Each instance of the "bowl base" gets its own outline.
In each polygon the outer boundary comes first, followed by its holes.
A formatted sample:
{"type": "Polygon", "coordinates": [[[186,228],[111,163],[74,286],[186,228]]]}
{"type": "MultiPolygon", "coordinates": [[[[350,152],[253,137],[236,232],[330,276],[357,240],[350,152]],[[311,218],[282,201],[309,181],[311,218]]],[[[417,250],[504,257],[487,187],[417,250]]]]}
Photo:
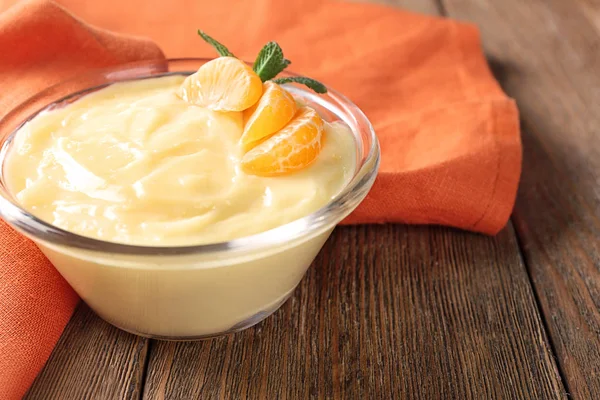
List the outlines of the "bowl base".
{"type": "Polygon", "coordinates": [[[292,295],[295,289],[295,288],[281,298],[281,300],[273,304],[269,309],[261,311],[246,319],[236,324],[228,330],[211,334],[194,336],[166,336],[147,333],[137,331],[122,327],[117,324],[113,323],[107,319],[96,313],[100,318],[119,329],[132,334],[146,338],[167,341],[196,341],[207,340],[242,331],[255,325],[267,318],[281,307],[292,295]]]}

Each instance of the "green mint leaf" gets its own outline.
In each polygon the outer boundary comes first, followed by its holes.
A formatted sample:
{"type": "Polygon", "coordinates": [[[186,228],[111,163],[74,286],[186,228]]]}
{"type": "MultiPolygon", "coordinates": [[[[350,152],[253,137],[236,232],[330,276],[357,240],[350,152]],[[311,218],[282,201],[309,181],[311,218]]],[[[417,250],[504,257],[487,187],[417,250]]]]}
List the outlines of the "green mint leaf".
{"type": "Polygon", "coordinates": [[[223,45],[208,35],[204,32],[198,29],[198,33],[201,38],[210,45],[217,51],[220,56],[225,57],[235,57],[233,53],[232,53],[223,45]]]}
{"type": "MultiPolygon", "coordinates": [[[[305,77],[290,77],[274,79],[277,75],[288,67],[292,62],[284,57],[283,52],[280,46],[276,42],[271,41],[264,46],[259,53],[253,65],[253,69],[263,82],[270,80],[278,84],[292,83],[299,83],[305,85],[317,93],[326,93],[327,89],[323,84],[313,79],[305,77]]],[[[226,47],[199,29],[198,31],[199,36],[216,50],[220,56],[229,57],[236,57],[226,47]]]]}
{"type": "Polygon", "coordinates": [[[260,51],[253,65],[253,69],[261,79],[264,82],[273,78],[285,69],[291,62],[284,58],[282,48],[275,42],[269,42],[260,51]]]}
{"type": "Polygon", "coordinates": [[[271,80],[275,83],[280,84],[291,83],[291,82],[303,84],[311,89],[317,93],[327,93],[327,88],[323,84],[313,79],[305,77],[287,77],[285,78],[280,78],[271,80]]]}

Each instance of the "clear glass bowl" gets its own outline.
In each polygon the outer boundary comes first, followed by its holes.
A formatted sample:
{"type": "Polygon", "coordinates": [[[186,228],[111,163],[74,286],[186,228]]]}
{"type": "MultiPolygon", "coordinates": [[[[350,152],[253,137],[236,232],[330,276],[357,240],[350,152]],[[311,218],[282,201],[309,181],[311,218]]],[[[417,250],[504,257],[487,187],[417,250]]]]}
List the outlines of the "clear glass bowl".
{"type": "MultiPolygon", "coordinates": [[[[102,318],[125,331],[148,337],[176,340],[202,339],[241,330],[256,324],[279,308],[294,290],[335,226],[356,208],[368,193],[376,177],[380,155],[378,142],[370,122],[355,104],[333,90],[324,95],[318,95],[307,89],[289,85],[289,91],[319,111],[327,120],[343,120],[351,129],[356,139],[357,168],[353,178],[339,195],[328,204],[310,215],[262,233],[226,242],[206,245],[175,247],[156,247],[129,245],[104,241],[78,235],[58,228],[40,220],[20,207],[5,185],[4,168],[0,174],[0,215],[13,227],[33,240],[85,302],[102,318]]],[[[64,106],[92,92],[115,82],[156,77],[167,74],[189,74],[196,71],[208,59],[176,59],[130,64],[92,72],[44,90],[9,113],[0,123],[0,161],[3,165],[15,133],[21,125],[41,111],[64,106]]]]}

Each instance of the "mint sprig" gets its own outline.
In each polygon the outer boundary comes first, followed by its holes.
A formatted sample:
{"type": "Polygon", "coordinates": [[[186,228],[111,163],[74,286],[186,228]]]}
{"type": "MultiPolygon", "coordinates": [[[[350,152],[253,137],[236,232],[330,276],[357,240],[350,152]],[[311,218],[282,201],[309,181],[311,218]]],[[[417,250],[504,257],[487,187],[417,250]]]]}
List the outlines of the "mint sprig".
{"type": "Polygon", "coordinates": [[[198,34],[201,38],[215,49],[220,56],[225,57],[235,57],[233,53],[232,53],[223,45],[211,37],[201,30],[198,30],[198,34]]]}
{"type": "Polygon", "coordinates": [[[306,77],[286,77],[284,78],[279,78],[271,80],[275,83],[280,84],[291,83],[291,82],[303,84],[311,89],[317,93],[327,93],[327,89],[325,85],[313,79],[306,77]]]}
{"type": "MultiPolygon", "coordinates": [[[[317,93],[327,93],[327,88],[323,84],[313,79],[305,77],[289,77],[273,79],[280,73],[286,69],[292,62],[285,58],[281,48],[275,41],[270,41],[262,48],[254,62],[253,66],[253,70],[260,78],[264,82],[271,79],[276,84],[295,83],[299,83],[305,85],[317,93]]],[[[236,57],[226,47],[199,29],[198,33],[204,41],[211,45],[221,57],[236,57]]]]}
{"type": "Polygon", "coordinates": [[[264,46],[259,53],[253,65],[253,69],[261,79],[264,82],[273,78],[285,69],[292,62],[284,58],[282,48],[275,42],[271,41],[264,46]]]}

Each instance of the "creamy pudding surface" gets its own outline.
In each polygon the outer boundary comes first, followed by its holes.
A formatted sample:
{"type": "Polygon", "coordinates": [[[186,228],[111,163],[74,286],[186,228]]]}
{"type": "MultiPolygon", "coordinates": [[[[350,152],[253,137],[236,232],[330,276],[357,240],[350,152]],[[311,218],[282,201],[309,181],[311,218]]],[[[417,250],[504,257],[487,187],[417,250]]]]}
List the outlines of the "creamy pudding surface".
{"type": "Polygon", "coordinates": [[[310,214],[325,205],[342,190],[354,174],[356,159],[355,141],[348,127],[341,122],[325,123],[323,147],[315,161],[304,169],[284,176],[268,177],[247,174],[239,167],[243,152],[239,143],[245,123],[241,112],[220,112],[189,104],[175,94],[184,80],[184,76],[169,76],[114,84],[86,96],[62,108],[43,112],[24,125],[17,133],[4,165],[4,175],[10,190],[24,208],[44,221],[71,232],[107,241],[138,245],[169,246],[216,243],[262,232],[310,214]]]}

